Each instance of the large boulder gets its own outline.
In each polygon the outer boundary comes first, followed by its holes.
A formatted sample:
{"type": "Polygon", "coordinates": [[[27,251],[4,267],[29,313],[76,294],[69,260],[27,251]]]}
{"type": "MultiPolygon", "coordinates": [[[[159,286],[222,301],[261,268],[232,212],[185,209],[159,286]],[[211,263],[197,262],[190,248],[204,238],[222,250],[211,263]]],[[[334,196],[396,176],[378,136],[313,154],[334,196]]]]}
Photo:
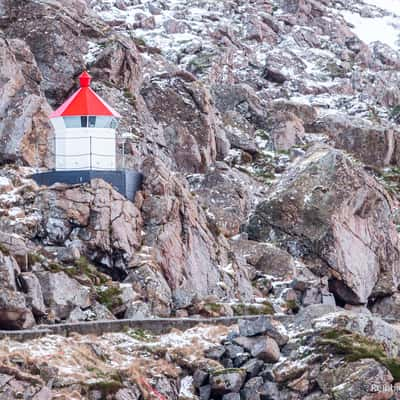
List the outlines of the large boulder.
{"type": "Polygon", "coordinates": [[[290,112],[279,111],[273,114],[269,119],[269,129],[271,136],[273,147],[276,151],[287,151],[293,146],[302,144],[303,139],[305,132],[303,121],[294,114],[290,112]]]}
{"type": "Polygon", "coordinates": [[[10,330],[31,328],[35,324],[35,320],[30,309],[27,307],[24,295],[21,293],[14,290],[3,288],[0,292],[0,329],[10,330]]]}
{"type": "Polygon", "coordinates": [[[134,94],[141,82],[142,77],[141,70],[141,57],[133,41],[118,36],[113,40],[108,41],[106,46],[97,56],[90,70],[91,74],[95,80],[99,80],[111,83],[134,94]]]}
{"type": "Polygon", "coordinates": [[[362,170],[360,166],[340,151],[326,146],[321,146],[310,150],[305,158],[297,161],[271,189],[266,200],[260,203],[250,219],[247,229],[250,238],[261,241],[276,238],[288,247],[296,255],[316,258],[330,269],[331,288],[342,301],[355,304],[366,303],[371,295],[375,296],[394,292],[399,283],[400,260],[398,235],[392,220],[394,205],[390,196],[375,179],[362,170]]]}
{"type": "Polygon", "coordinates": [[[91,300],[89,288],[83,286],[63,272],[52,273],[50,272],[43,272],[38,274],[39,279],[46,306],[53,312],[56,318],[63,319],[67,318],[72,310],[76,307],[87,308],[91,305],[91,300]]]}
{"type": "Polygon", "coordinates": [[[238,258],[243,262],[253,267],[261,273],[269,275],[281,280],[288,280],[292,279],[295,273],[296,265],[296,259],[286,251],[270,243],[262,243],[254,241],[234,238],[230,242],[233,250],[238,258]]]}
{"type": "Polygon", "coordinates": [[[238,393],[240,390],[245,380],[246,376],[246,372],[241,369],[228,369],[216,371],[211,374],[210,380],[211,388],[211,392],[213,395],[220,396],[229,393],[238,393]]]}
{"type": "Polygon", "coordinates": [[[339,366],[333,369],[328,368],[321,371],[317,379],[318,384],[324,393],[332,395],[336,399],[340,400],[348,399],[371,400],[379,399],[384,400],[392,398],[393,392],[392,386],[393,378],[389,370],[373,359],[366,358],[359,361],[353,362],[339,366]]]}
{"type": "Polygon", "coordinates": [[[312,132],[327,134],[331,139],[335,147],[343,149],[355,155],[358,159],[371,166],[382,167],[389,165],[392,161],[395,150],[395,130],[391,127],[383,127],[379,125],[375,125],[365,119],[353,118],[349,118],[348,115],[340,113],[333,113],[322,116],[314,122],[310,128],[312,132]]]}

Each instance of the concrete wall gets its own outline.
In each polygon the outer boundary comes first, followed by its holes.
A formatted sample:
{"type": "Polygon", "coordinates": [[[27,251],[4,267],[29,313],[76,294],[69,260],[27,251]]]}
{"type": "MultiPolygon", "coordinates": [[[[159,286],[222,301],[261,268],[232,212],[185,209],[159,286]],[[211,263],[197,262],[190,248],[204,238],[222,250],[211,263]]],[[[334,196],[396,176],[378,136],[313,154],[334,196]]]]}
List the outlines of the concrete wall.
{"type": "MultiPolygon", "coordinates": [[[[21,341],[29,340],[48,335],[53,334],[68,336],[72,333],[77,333],[83,335],[90,335],[88,334],[100,335],[104,333],[117,332],[122,332],[129,329],[142,329],[155,334],[162,334],[170,332],[172,328],[184,331],[200,324],[211,325],[221,325],[230,326],[235,324],[241,319],[255,319],[259,316],[243,316],[239,317],[205,318],[198,319],[190,318],[175,318],[135,320],[123,320],[101,321],[51,325],[45,325],[33,330],[11,331],[0,331],[0,339],[8,338],[21,341]]],[[[274,316],[273,318],[281,320],[281,317],[274,316]]]]}

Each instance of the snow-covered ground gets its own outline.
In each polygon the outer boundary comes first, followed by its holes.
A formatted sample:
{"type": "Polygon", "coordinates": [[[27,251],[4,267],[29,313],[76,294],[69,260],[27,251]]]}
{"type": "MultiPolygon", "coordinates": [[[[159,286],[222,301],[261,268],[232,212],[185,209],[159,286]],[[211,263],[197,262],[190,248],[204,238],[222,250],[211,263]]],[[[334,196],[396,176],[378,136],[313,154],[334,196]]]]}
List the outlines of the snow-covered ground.
{"type": "Polygon", "coordinates": [[[365,0],[365,3],[372,5],[374,5],[379,8],[383,9],[395,14],[400,15],[400,0],[365,0]]]}
{"type": "Polygon", "coordinates": [[[379,17],[365,17],[355,12],[345,10],[341,12],[346,21],[354,26],[353,31],[359,38],[368,44],[377,41],[379,41],[388,45],[397,50],[400,46],[399,36],[400,32],[400,0],[367,0],[366,3],[377,7],[391,14],[379,17]]]}

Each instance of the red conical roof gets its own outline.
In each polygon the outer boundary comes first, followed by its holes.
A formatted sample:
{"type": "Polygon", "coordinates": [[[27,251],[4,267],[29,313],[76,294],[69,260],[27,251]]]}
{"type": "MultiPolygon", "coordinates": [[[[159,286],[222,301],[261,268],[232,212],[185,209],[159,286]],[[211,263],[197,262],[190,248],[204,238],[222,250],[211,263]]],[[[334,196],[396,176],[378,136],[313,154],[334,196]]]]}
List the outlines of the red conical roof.
{"type": "Polygon", "coordinates": [[[90,87],[91,77],[86,71],[79,76],[81,89],[79,89],[56,110],[50,115],[50,118],[69,116],[111,116],[121,118],[120,114],[116,111],[97,95],[90,87]]]}

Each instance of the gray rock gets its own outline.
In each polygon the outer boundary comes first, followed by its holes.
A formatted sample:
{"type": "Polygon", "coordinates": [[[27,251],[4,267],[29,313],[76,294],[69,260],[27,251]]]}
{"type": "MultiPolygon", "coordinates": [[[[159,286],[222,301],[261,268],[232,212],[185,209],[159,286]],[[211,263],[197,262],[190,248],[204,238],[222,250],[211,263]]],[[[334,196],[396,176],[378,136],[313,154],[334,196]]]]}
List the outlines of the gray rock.
{"type": "Polygon", "coordinates": [[[400,293],[394,293],[393,295],[379,299],[375,302],[371,308],[371,311],[383,317],[396,319],[396,320],[400,318],[400,293]]]}
{"type": "Polygon", "coordinates": [[[230,393],[239,393],[240,390],[245,380],[246,376],[246,371],[239,369],[226,369],[211,373],[210,378],[211,389],[212,395],[222,395],[230,393]]]}
{"type": "Polygon", "coordinates": [[[35,320],[31,311],[27,306],[24,295],[19,292],[7,289],[2,289],[0,292],[0,329],[10,330],[15,329],[25,329],[30,328],[35,325],[35,320]]]}
{"type": "Polygon", "coordinates": [[[91,307],[91,311],[94,315],[94,319],[99,320],[115,320],[116,318],[107,307],[97,302],[95,302],[91,307]]]}
{"type": "Polygon", "coordinates": [[[298,314],[295,316],[294,323],[299,329],[310,329],[312,326],[312,322],[316,319],[328,314],[336,312],[337,310],[336,306],[332,305],[318,304],[314,304],[300,310],[298,314]]]}
{"type": "Polygon", "coordinates": [[[233,359],[237,357],[244,351],[243,347],[234,344],[230,344],[226,346],[225,347],[225,355],[229,358],[233,359]]]}
{"type": "Polygon", "coordinates": [[[236,357],[234,358],[233,363],[233,367],[236,368],[242,367],[242,365],[250,359],[250,354],[246,353],[241,353],[243,354],[240,354],[236,357]]]}
{"type": "MultiPolygon", "coordinates": [[[[322,370],[317,378],[318,385],[325,394],[333,394],[336,399],[364,399],[370,397],[374,391],[373,387],[386,387],[390,388],[393,378],[389,370],[373,359],[362,359],[362,360],[343,364],[331,369],[329,367],[322,370]]],[[[390,390],[384,394],[384,399],[389,399],[393,392],[390,390]]]]}
{"type": "Polygon", "coordinates": [[[209,400],[211,395],[211,385],[204,385],[206,386],[201,386],[199,389],[199,399],[202,400],[209,400]]]}
{"type": "Polygon", "coordinates": [[[248,337],[259,335],[267,332],[273,330],[273,327],[270,318],[264,316],[260,316],[260,317],[254,320],[239,320],[239,331],[240,335],[248,337]]]}
{"type": "Polygon", "coordinates": [[[278,322],[267,316],[261,316],[256,319],[252,320],[239,320],[239,333],[243,336],[250,337],[262,334],[266,334],[272,338],[275,339],[279,346],[282,346],[287,343],[288,339],[285,328],[278,322]]]}
{"type": "Polygon", "coordinates": [[[63,319],[68,317],[70,312],[77,306],[84,308],[88,308],[91,303],[89,288],[83,286],[63,272],[52,273],[50,272],[42,272],[37,274],[40,282],[45,303],[55,314],[58,318],[63,319]]]}
{"type": "Polygon", "coordinates": [[[277,384],[273,382],[265,382],[263,386],[260,389],[260,400],[281,400],[281,398],[279,390],[277,384]]]}
{"type": "Polygon", "coordinates": [[[247,374],[247,379],[250,379],[257,376],[262,369],[264,364],[265,363],[261,360],[255,359],[251,359],[241,366],[242,367],[240,368],[245,370],[247,374]]]}
{"type": "MultiPolygon", "coordinates": [[[[292,254],[313,257],[335,271],[335,276],[330,279],[330,290],[348,304],[365,304],[371,295],[391,294],[399,284],[400,270],[400,256],[397,233],[392,220],[394,205],[382,186],[342,152],[327,146],[318,146],[311,149],[304,158],[295,163],[270,190],[267,200],[259,204],[254,215],[250,217],[247,230],[250,239],[267,240],[274,236],[290,247],[292,254]]],[[[325,268],[325,273],[329,278],[329,270],[325,268]]]]}
{"type": "Polygon", "coordinates": [[[304,294],[302,298],[302,303],[304,307],[306,307],[312,304],[321,304],[322,302],[322,296],[321,291],[317,288],[309,288],[307,289],[306,289],[304,294]]]}
{"type": "Polygon", "coordinates": [[[134,264],[131,265],[132,268],[124,281],[126,283],[132,283],[134,290],[140,294],[142,299],[144,299],[150,309],[152,314],[155,315],[164,317],[169,316],[171,311],[172,295],[170,288],[164,277],[158,269],[158,266],[150,262],[142,263],[138,266],[134,264]]]}
{"type": "Polygon", "coordinates": [[[90,318],[88,318],[88,313],[84,312],[80,307],[75,307],[69,314],[68,320],[67,321],[71,323],[74,323],[82,321],[86,321],[90,318]]]}
{"type": "Polygon", "coordinates": [[[33,400],[52,400],[53,398],[53,394],[51,389],[47,387],[43,387],[36,393],[32,399],[33,400]]]}
{"type": "Polygon", "coordinates": [[[139,400],[141,396],[141,393],[139,389],[135,387],[136,388],[130,389],[124,388],[117,391],[117,393],[115,395],[115,400],[139,400]]]}
{"type": "Polygon", "coordinates": [[[247,381],[244,387],[241,391],[240,393],[241,395],[241,399],[246,400],[260,400],[260,396],[259,391],[263,384],[263,379],[260,377],[254,377],[247,381]]]}
{"type": "Polygon", "coordinates": [[[141,301],[136,301],[129,304],[126,311],[125,310],[124,318],[127,319],[143,319],[148,318],[152,316],[149,306],[145,303],[141,301]]]}
{"type": "Polygon", "coordinates": [[[209,349],[205,350],[204,354],[205,354],[206,357],[215,360],[220,360],[225,353],[225,347],[221,345],[217,345],[219,346],[214,346],[209,349]]]}
{"type": "Polygon", "coordinates": [[[261,360],[267,363],[274,363],[278,361],[280,357],[280,350],[278,345],[275,340],[268,337],[262,337],[254,343],[251,349],[251,355],[256,358],[261,360]]]}
{"type": "Polygon", "coordinates": [[[16,276],[20,271],[19,267],[17,263],[13,257],[7,256],[0,252],[0,282],[3,287],[13,290],[17,290],[16,283],[16,276]]]}
{"type": "Polygon", "coordinates": [[[199,369],[197,369],[194,374],[193,377],[193,385],[197,388],[199,388],[206,385],[208,383],[209,373],[203,370],[199,369]]]}
{"type": "Polygon", "coordinates": [[[222,400],[241,400],[241,395],[238,393],[231,393],[224,395],[222,398],[222,400]]]}
{"type": "Polygon", "coordinates": [[[24,291],[26,295],[26,300],[28,305],[32,310],[33,314],[36,316],[42,316],[46,314],[46,305],[45,307],[41,286],[39,280],[35,274],[28,272],[24,272],[19,275],[20,280],[24,291]]]}

